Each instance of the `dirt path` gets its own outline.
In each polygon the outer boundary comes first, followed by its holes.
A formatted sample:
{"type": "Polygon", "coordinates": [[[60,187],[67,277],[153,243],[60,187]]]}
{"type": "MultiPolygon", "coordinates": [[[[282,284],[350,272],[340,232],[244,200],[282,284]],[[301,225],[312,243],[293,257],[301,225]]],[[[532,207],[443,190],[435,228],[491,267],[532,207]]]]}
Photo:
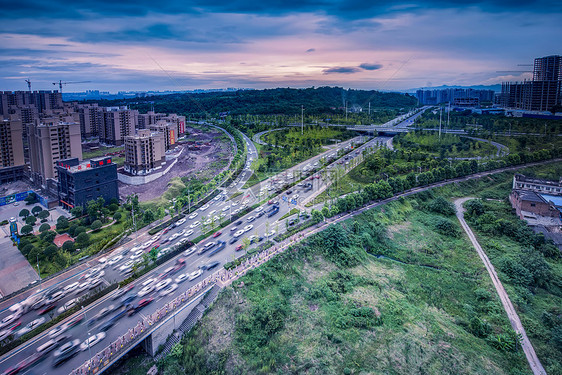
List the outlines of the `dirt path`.
{"type": "Polygon", "coordinates": [[[526,334],[525,330],[501,282],[498,277],[494,267],[480,245],[471,229],[466,222],[464,218],[464,212],[463,203],[474,198],[468,197],[455,200],[455,204],[457,211],[457,217],[485,266],[490,276],[513,328],[522,338],[521,345],[531,368],[535,375],[547,375],[536,354],[532,345],[526,334]]]}

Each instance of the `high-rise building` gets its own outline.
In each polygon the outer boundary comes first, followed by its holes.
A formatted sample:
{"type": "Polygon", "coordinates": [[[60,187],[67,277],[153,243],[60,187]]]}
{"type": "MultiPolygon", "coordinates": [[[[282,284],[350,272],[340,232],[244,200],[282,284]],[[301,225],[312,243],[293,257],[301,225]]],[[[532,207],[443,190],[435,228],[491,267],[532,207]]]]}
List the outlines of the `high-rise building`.
{"type": "Polygon", "coordinates": [[[482,102],[493,102],[495,94],[494,90],[479,90],[468,88],[449,88],[447,89],[417,90],[416,95],[421,105],[428,105],[444,103],[461,103],[465,104],[470,103],[474,106],[478,105],[482,102]]]}
{"type": "Polygon", "coordinates": [[[138,110],[131,110],[126,107],[106,107],[103,114],[104,116],[103,125],[100,132],[100,142],[118,146],[124,144],[124,137],[135,134],[135,129],[138,123],[138,110]]]}
{"type": "Polygon", "coordinates": [[[553,111],[562,106],[562,56],[558,55],[535,58],[532,81],[516,82],[504,82],[502,85],[502,92],[500,96],[500,104],[507,108],[513,108],[534,111],[553,111]]]}
{"type": "Polygon", "coordinates": [[[42,120],[42,122],[36,121],[28,126],[28,140],[30,151],[30,157],[31,177],[34,182],[42,186],[47,186],[47,179],[54,179],[57,177],[55,167],[56,162],[60,160],[72,158],[82,158],[80,127],[79,123],[58,122],[57,120],[42,120]]]}
{"type": "Polygon", "coordinates": [[[155,125],[151,125],[150,128],[151,131],[158,132],[163,134],[164,138],[165,149],[168,150],[177,143],[178,134],[177,125],[174,123],[169,123],[164,120],[159,120],[155,125]]]}
{"type": "Polygon", "coordinates": [[[6,183],[23,178],[25,169],[22,136],[22,122],[19,120],[12,120],[7,119],[3,120],[0,120],[0,184],[6,183]]]}
{"type": "Polygon", "coordinates": [[[75,108],[79,115],[79,119],[82,137],[87,138],[98,136],[103,125],[104,117],[104,111],[102,107],[99,107],[97,103],[91,104],[78,104],[75,108]]]}
{"type": "Polygon", "coordinates": [[[119,199],[118,188],[117,169],[117,165],[112,162],[112,157],[108,156],[80,162],[78,158],[65,159],[57,162],[56,167],[58,174],[58,185],[57,183],[59,204],[65,208],[70,209],[77,206],[84,206],[90,201],[98,198],[103,197],[107,205],[112,199],[119,199]]]}
{"type": "Polygon", "coordinates": [[[9,91],[0,92],[0,114],[5,116],[9,114],[10,106],[22,107],[28,105],[34,105],[39,112],[44,112],[48,114],[51,111],[58,108],[63,108],[62,94],[57,91],[17,91],[13,92],[9,91]]]}
{"type": "Polygon", "coordinates": [[[160,168],[165,161],[165,147],[164,134],[159,132],[152,132],[147,129],[139,129],[136,135],[125,137],[125,159],[124,170],[129,173],[135,175],[142,175],[147,174],[155,170],[160,168]]]}

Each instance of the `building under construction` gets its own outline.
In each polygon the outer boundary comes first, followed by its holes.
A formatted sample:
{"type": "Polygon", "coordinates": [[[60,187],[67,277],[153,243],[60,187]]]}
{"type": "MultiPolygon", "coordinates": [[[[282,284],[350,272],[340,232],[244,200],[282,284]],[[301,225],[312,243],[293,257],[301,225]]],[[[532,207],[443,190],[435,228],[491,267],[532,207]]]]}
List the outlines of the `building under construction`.
{"type": "Polygon", "coordinates": [[[562,56],[558,55],[535,58],[533,74],[533,79],[529,81],[519,82],[504,82],[502,85],[502,92],[500,98],[500,104],[506,108],[512,108],[533,111],[548,111],[557,112],[562,111],[562,77],[562,56]]]}

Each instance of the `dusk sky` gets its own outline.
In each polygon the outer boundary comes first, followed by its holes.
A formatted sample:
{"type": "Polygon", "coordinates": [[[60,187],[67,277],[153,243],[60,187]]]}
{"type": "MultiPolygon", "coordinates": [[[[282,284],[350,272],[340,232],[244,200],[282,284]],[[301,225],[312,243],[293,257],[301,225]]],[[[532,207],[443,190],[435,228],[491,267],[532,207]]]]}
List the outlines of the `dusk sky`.
{"type": "Polygon", "coordinates": [[[510,1],[438,0],[425,2],[338,0],[287,0],[263,1],[241,0],[175,1],[129,0],[65,0],[20,0],[3,2],[0,32],[0,90],[27,90],[25,79],[31,79],[34,90],[55,88],[51,83],[57,81],[92,81],[87,84],[67,85],[63,91],[79,91],[94,89],[113,92],[135,90],[190,90],[198,88],[244,87],[249,88],[331,86],[384,90],[393,90],[442,85],[487,85],[531,77],[529,73],[496,73],[500,71],[527,70],[535,57],[562,53],[562,1],[510,1]]]}

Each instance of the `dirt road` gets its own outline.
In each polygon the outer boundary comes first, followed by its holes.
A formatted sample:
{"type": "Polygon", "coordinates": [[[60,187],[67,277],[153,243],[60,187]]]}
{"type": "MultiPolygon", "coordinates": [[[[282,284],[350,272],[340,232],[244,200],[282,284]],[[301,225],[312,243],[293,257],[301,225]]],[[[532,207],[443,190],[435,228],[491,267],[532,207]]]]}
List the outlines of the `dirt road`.
{"type": "Polygon", "coordinates": [[[463,203],[474,198],[468,197],[455,200],[455,204],[457,212],[457,216],[463,228],[484,264],[491,278],[495,288],[498,294],[512,326],[515,331],[522,336],[521,345],[531,368],[535,375],[547,375],[536,354],[532,345],[526,334],[525,330],[501,282],[498,277],[494,267],[480,245],[471,229],[466,222],[464,218],[464,212],[463,203]]]}

